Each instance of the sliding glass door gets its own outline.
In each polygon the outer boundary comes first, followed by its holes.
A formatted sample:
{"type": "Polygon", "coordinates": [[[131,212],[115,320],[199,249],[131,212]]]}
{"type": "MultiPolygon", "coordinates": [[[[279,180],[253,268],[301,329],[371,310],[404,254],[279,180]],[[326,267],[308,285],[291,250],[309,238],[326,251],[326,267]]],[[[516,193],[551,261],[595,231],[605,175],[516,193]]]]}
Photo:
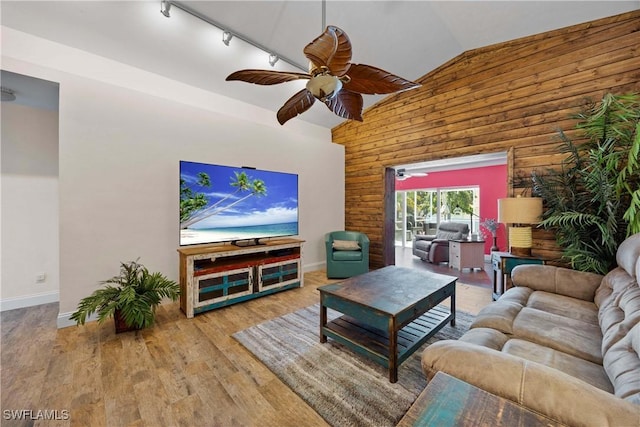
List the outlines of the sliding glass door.
{"type": "Polygon", "coordinates": [[[475,233],[479,228],[478,218],[479,202],[479,187],[454,188],[422,189],[413,190],[396,191],[395,198],[396,213],[395,218],[395,241],[397,246],[411,247],[413,236],[417,234],[435,234],[439,223],[445,221],[453,221],[466,223],[470,225],[470,230],[475,233]]]}

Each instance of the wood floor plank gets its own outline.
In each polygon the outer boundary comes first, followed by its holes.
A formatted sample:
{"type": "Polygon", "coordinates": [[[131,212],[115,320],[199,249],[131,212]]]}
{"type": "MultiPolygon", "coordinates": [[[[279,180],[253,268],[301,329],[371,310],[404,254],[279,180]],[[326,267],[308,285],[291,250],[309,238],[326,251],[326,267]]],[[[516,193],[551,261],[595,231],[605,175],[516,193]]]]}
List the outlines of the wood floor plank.
{"type": "MultiPolygon", "coordinates": [[[[201,314],[189,320],[181,313],[178,303],[166,303],[158,308],[156,324],[149,329],[115,335],[113,323],[108,321],[101,325],[93,322],[80,327],[56,329],[57,304],[49,304],[1,313],[2,338],[0,371],[2,378],[2,410],[69,410],[70,419],[47,423],[38,421],[32,425],[79,426],[191,426],[195,425],[228,426],[326,426],[326,422],[284,383],[231,336],[234,332],[319,302],[317,287],[335,281],[326,279],[324,270],[305,273],[305,286],[201,314]]],[[[491,288],[486,285],[486,276],[478,274],[478,286],[459,283],[457,307],[473,313],[491,301],[491,288]]],[[[18,422],[10,425],[31,425],[18,422]]],[[[418,263],[417,268],[429,268],[418,263]]]]}

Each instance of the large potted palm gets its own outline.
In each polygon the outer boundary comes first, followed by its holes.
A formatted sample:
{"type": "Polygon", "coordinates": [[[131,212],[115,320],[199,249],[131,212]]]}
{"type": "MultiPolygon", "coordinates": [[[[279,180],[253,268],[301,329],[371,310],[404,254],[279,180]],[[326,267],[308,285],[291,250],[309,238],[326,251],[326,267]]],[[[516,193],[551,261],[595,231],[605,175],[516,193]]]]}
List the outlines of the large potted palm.
{"type": "Polygon", "coordinates": [[[605,274],[616,265],[616,249],[625,238],[640,231],[640,129],[640,96],[636,94],[624,95],[606,94],[600,103],[590,105],[574,117],[578,120],[572,140],[563,132],[559,133],[561,140],[560,152],[566,155],[560,167],[540,174],[533,173],[533,194],[543,198],[545,210],[540,226],[554,231],[557,244],[563,249],[563,261],[568,262],[574,269],[605,274]]]}
{"type": "Polygon", "coordinates": [[[98,316],[97,320],[101,324],[107,317],[113,317],[117,333],[144,328],[152,325],[155,319],[155,310],[164,298],[169,298],[174,301],[178,299],[180,290],[176,282],[168,279],[159,272],[152,273],[136,260],[126,263],[121,263],[120,274],[102,282],[106,286],[93,292],[90,296],[86,297],[80,301],[77,311],[72,314],[71,319],[76,321],[79,325],[84,324],[88,316],[95,312],[98,316]]]}

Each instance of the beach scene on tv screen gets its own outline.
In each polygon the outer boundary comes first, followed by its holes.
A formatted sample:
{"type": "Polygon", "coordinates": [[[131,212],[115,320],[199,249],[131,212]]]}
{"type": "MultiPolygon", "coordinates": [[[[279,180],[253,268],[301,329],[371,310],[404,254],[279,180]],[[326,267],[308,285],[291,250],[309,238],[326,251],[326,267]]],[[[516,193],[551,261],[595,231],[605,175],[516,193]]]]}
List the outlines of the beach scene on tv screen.
{"type": "Polygon", "coordinates": [[[180,245],[185,245],[255,239],[294,235],[298,235],[298,176],[295,174],[180,161],[180,245]]]}

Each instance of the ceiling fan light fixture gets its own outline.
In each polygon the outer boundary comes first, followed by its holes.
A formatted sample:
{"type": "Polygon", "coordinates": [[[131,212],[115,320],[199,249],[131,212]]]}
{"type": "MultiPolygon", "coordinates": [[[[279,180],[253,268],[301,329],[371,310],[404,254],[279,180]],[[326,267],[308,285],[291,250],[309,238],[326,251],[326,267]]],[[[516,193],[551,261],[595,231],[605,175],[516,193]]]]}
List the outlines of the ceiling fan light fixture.
{"type": "Polygon", "coordinates": [[[306,87],[316,98],[323,102],[331,99],[338,94],[338,93],[342,88],[342,83],[339,78],[328,74],[321,74],[313,77],[307,82],[306,87]]]}
{"type": "Polygon", "coordinates": [[[3,87],[0,88],[1,94],[1,101],[4,102],[8,102],[15,101],[16,97],[14,91],[10,89],[3,87]]]}
{"type": "Polygon", "coordinates": [[[162,1],[161,2],[161,8],[160,10],[163,15],[168,18],[170,18],[170,16],[171,2],[169,1],[164,0],[162,1]]]}
{"type": "Polygon", "coordinates": [[[222,40],[225,45],[228,46],[230,42],[233,37],[233,35],[232,33],[228,31],[224,31],[222,35],[222,40]]]}
{"type": "Polygon", "coordinates": [[[271,53],[269,56],[269,64],[273,67],[277,63],[279,59],[278,55],[271,53]]]}

